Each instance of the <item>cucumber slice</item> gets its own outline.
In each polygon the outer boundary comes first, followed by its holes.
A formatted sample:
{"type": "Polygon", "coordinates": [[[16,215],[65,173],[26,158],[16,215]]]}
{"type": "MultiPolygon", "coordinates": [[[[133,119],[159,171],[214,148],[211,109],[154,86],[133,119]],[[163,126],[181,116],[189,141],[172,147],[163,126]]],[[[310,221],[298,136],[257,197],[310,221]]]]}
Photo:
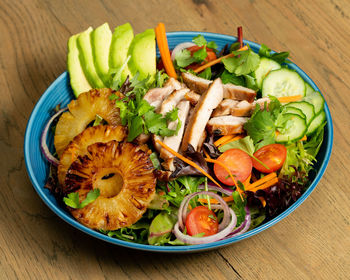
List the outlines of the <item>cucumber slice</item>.
{"type": "Polygon", "coordinates": [[[281,67],[281,65],[275,61],[271,59],[265,58],[267,57],[263,57],[260,59],[260,63],[258,67],[255,71],[254,73],[256,80],[257,85],[260,90],[264,79],[268,74],[270,72],[273,70],[280,69],[281,67]]]}
{"type": "Polygon", "coordinates": [[[300,95],[305,96],[305,83],[303,79],[298,75],[298,73],[290,69],[284,68],[279,69],[271,71],[266,77],[263,81],[262,86],[262,97],[266,97],[270,95],[277,97],[300,95]]]}
{"type": "Polygon", "coordinates": [[[315,91],[309,84],[305,82],[305,96],[306,96],[315,92],[315,91]]]}
{"type": "Polygon", "coordinates": [[[306,119],[306,117],[304,113],[302,112],[303,111],[295,107],[284,107],[282,114],[286,113],[290,113],[298,115],[305,119],[306,119]]]}
{"type": "Polygon", "coordinates": [[[291,102],[284,106],[288,107],[292,107],[300,109],[304,114],[306,117],[306,121],[307,125],[309,125],[314,117],[315,116],[315,112],[314,107],[311,103],[304,101],[300,101],[296,102],[291,102]]]}
{"type": "Polygon", "coordinates": [[[316,115],[310,124],[306,133],[307,137],[308,136],[314,133],[318,128],[318,127],[322,125],[326,119],[326,115],[324,111],[322,110],[321,112],[316,115]]]}
{"type": "Polygon", "coordinates": [[[314,106],[315,114],[318,114],[322,109],[323,111],[325,101],[321,94],[318,92],[313,91],[311,94],[310,92],[302,99],[310,103],[314,106]]]}
{"type": "Polygon", "coordinates": [[[299,140],[304,136],[307,130],[307,126],[305,118],[301,117],[301,116],[296,114],[286,113],[287,114],[283,114],[283,118],[288,120],[292,122],[286,130],[282,133],[280,132],[276,137],[276,143],[286,143],[299,140]]]}

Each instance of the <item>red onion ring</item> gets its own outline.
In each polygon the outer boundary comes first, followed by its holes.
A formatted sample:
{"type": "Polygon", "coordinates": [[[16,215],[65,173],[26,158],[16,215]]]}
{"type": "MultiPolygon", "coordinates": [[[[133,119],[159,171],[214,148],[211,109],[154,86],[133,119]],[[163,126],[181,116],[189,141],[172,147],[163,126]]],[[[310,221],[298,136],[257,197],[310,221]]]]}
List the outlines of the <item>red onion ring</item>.
{"type": "MultiPolygon", "coordinates": [[[[229,190],[226,188],[220,188],[215,185],[212,184],[208,182],[208,189],[214,191],[220,192],[228,196],[231,196],[233,192],[233,190],[229,190]]],[[[198,189],[205,189],[205,187],[203,184],[198,186],[198,189]]]]}
{"type": "Polygon", "coordinates": [[[182,233],[179,228],[179,222],[176,223],[173,231],[177,239],[178,239],[186,244],[193,244],[193,245],[197,244],[201,244],[213,242],[223,239],[226,236],[233,230],[236,224],[237,220],[236,216],[233,210],[229,208],[229,211],[231,215],[231,220],[229,224],[222,230],[214,235],[202,237],[193,237],[182,233]]]}
{"type": "Polygon", "coordinates": [[[229,211],[230,209],[226,202],[225,202],[221,196],[212,192],[206,191],[199,191],[201,192],[196,192],[189,195],[183,200],[179,208],[178,215],[178,221],[179,225],[182,230],[184,229],[184,223],[186,219],[188,206],[189,203],[192,198],[199,195],[208,195],[218,200],[221,205],[222,209],[224,212],[224,216],[219,226],[219,230],[221,230],[224,228],[226,228],[229,223],[230,219],[229,217],[230,213],[229,211]]]}
{"type": "Polygon", "coordinates": [[[245,209],[246,213],[245,219],[241,225],[235,229],[229,234],[225,237],[225,239],[240,235],[247,231],[249,228],[251,224],[251,217],[250,212],[248,207],[246,205],[245,209]]]}
{"type": "Polygon", "coordinates": [[[40,147],[41,151],[48,162],[49,162],[55,166],[59,165],[59,161],[53,156],[49,150],[46,142],[48,131],[50,127],[52,122],[61,114],[68,109],[66,108],[62,109],[61,109],[50,118],[45,127],[41,135],[40,142],[40,147]]]}
{"type": "Polygon", "coordinates": [[[175,59],[176,52],[177,53],[182,50],[190,47],[195,46],[195,44],[191,42],[183,42],[185,43],[181,43],[176,46],[173,50],[171,56],[171,60],[174,61],[175,59]]]}

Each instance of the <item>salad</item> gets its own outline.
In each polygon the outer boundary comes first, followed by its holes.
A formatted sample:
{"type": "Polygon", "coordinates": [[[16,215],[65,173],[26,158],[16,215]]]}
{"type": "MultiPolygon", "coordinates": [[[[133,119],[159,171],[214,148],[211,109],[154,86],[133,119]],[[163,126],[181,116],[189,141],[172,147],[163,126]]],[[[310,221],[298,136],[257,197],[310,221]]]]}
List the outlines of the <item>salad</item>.
{"type": "Polygon", "coordinates": [[[323,96],[317,92],[294,71],[288,68],[288,52],[274,53],[264,43],[257,54],[243,42],[242,27],[238,28],[237,42],[220,49],[214,41],[208,42],[202,34],[194,37],[191,42],[184,42],[169,50],[164,24],[135,35],[129,23],[116,27],[113,33],[107,23],[95,29],[91,28],[70,37],[68,44],[67,66],[70,78],[70,84],[75,97],[66,108],[55,107],[55,112],[44,128],[41,139],[41,150],[51,166],[46,186],[55,196],[58,202],[81,224],[114,238],[137,243],[164,246],[194,245],[212,242],[240,235],[279,215],[299,198],[310,184],[309,177],[322,143],[326,121],[323,96]],[[50,151],[46,143],[47,134],[54,133],[54,149],[50,151]],[[157,58],[156,45],[160,54],[157,58]]]}

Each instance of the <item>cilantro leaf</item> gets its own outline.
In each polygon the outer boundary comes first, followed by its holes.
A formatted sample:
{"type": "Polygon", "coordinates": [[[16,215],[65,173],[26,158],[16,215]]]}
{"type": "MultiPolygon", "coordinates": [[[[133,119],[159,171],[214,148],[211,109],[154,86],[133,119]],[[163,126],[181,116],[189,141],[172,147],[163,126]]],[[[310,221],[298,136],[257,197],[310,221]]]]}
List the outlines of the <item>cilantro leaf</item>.
{"type": "Polygon", "coordinates": [[[230,142],[218,148],[221,153],[231,149],[239,149],[245,152],[250,155],[252,155],[255,151],[254,143],[250,136],[247,136],[243,138],[235,141],[230,142]]]}
{"type": "Polygon", "coordinates": [[[245,123],[244,128],[247,132],[247,133],[252,139],[257,149],[266,145],[275,143],[275,132],[276,128],[274,119],[270,111],[265,110],[261,110],[258,104],[255,109],[251,118],[245,123]]]}
{"type": "Polygon", "coordinates": [[[80,208],[79,193],[75,192],[73,192],[68,194],[68,197],[64,197],[63,200],[67,206],[71,207],[72,208],[76,208],[74,209],[80,208]]]}
{"type": "Polygon", "coordinates": [[[224,84],[231,83],[236,85],[245,86],[245,82],[243,77],[240,76],[240,77],[232,73],[231,73],[225,69],[221,75],[221,79],[224,84]]]}
{"type": "Polygon", "coordinates": [[[207,56],[207,52],[205,47],[204,47],[193,53],[193,59],[194,57],[196,62],[201,62],[205,60],[207,56]]]}
{"type": "Polygon", "coordinates": [[[231,73],[233,73],[238,76],[245,75],[246,75],[256,70],[259,65],[260,61],[260,59],[259,55],[254,52],[249,48],[248,50],[242,51],[234,51],[233,54],[235,55],[234,57],[226,58],[222,60],[224,64],[226,70],[227,70],[231,73]]]}
{"type": "Polygon", "coordinates": [[[165,82],[169,77],[165,72],[164,74],[164,70],[159,70],[161,71],[157,71],[156,74],[155,83],[154,87],[158,87],[159,88],[163,87],[163,86],[165,82]]]}
{"type": "Polygon", "coordinates": [[[259,54],[260,56],[269,58],[275,61],[280,64],[284,63],[288,63],[290,62],[286,59],[289,57],[289,52],[282,52],[278,53],[278,52],[271,54],[271,49],[265,45],[263,44],[262,44],[259,50],[259,54]]]}
{"type": "Polygon", "coordinates": [[[211,67],[209,67],[207,68],[198,75],[200,77],[205,79],[210,80],[212,76],[211,67]]]}
{"type": "Polygon", "coordinates": [[[80,208],[83,208],[89,204],[93,202],[98,198],[100,194],[100,190],[97,188],[98,189],[94,189],[89,192],[88,193],[86,197],[82,202],[80,206],[80,208]]]}
{"type": "Polygon", "coordinates": [[[63,200],[67,206],[68,206],[75,209],[79,209],[83,208],[97,199],[100,194],[100,190],[98,189],[94,189],[90,191],[89,191],[85,199],[80,203],[79,198],[79,193],[77,192],[73,192],[68,194],[68,196],[63,198],[63,200]]]}
{"type": "Polygon", "coordinates": [[[245,79],[246,84],[245,86],[256,91],[260,88],[257,85],[255,77],[252,76],[247,74],[248,75],[243,75],[245,79]]]}
{"type": "Polygon", "coordinates": [[[142,117],[138,116],[136,116],[132,118],[131,119],[128,123],[128,134],[127,141],[130,142],[132,141],[143,132],[143,122],[144,124],[142,117]]]}
{"type": "Polygon", "coordinates": [[[275,61],[280,64],[284,63],[288,63],[290,62],[286,59],[289,57],[289,52],[282,52],[278,53],[275,53],[271,55],[271,59],[275,61]]]}
{"type": "Polygon", "coordinates": [[[207,46],[208,48],[216,50],[218,48],[217,44],[213,41],[212,41],[208,43],[207,46]]]}
{"type": "Polygon", "coordinates": [[[178,108],[175,108],[171,110],[172,111],[167,112],[165,117],[167,121],[173,121],[177,120],[178,116],[178,108]]]}
{"type": "Polygon", "coordinates": [[[203,35],[198,35],[192,39],[193,43],[195,43],[197,46],[202,47],[200,46],[204,46],[208,43],[207,42],[203,35]]]}
{"type": "Polygon", "coordinates": [[[193,57],[192,56],[190,51],[186,49],[184,49],[181,51],[176,53],[175,58],[177,66],[184,68],[193,63],[197,60],[193,57]]]}
{"type": "Polygon", "coordinates": [[[152,152],[154,153],[151,153],[149,157],[150,157],[150,161],[151,160],[153,165],[155,169],[160,169],[160,162],[159,160],[156,152],[152,152]]]}
{"type": "Polygon", "coordinates": [[[271,49],[264,44],[261,44],[261,46],[259,50],[259,55],[265,57],[270,58],[271,56],[270,51],[271,53],[271,49]]]}

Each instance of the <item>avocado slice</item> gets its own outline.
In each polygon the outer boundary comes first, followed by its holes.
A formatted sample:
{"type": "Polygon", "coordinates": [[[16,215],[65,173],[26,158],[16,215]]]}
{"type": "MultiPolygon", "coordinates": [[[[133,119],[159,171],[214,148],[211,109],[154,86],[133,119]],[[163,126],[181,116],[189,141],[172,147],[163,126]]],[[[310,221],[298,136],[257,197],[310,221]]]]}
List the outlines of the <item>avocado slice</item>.
{"type": "MultiPolygon", "coordinates": [[[[122,67],[127,58],[128,54],[129,47],[134,37],[132,26],[128,22],[115,28],[114,32],[112,36],[112,40],[110,48],[109,59],[109,66],[111,70],[116,70],[121,67],[122,67]]],[[[123,83],[128,75],[132,76],[131,75],[129,68],[126,66],[122,73],[121,79],[123,83]]]]}
{"type": "Polygon", "coordinates": [[[104,88],[105,86],[101,79],[99,77],[97,73],[94,65],[91,44],[91,40],[90,36],[92,31],[92,27],[89,27],[89,28],[80,34],[77,39],[77,44],[79,51],[79,58],[85,75],[90,85],[94,88],[104,88]]]}
{"type": "Polygon", "coordinates": [[[80,34],[77,34],[70,37],[68,43],[68,47],[67,66],[70,78],[70,82],[73,92],[76,97],[78,97],[80,93],[85,92],[91,89],[92,88],[85,76],[79,59],[79,51],[77,45],[77,38],[80,34]]]}
{"type": "Polygon", "coordinates": [[[109,27],[108,23],[104,23],[104,24],[96,28],[91,34],[91,39],[92,51],[94,62],[95,68],[98,75],[105,85],[109,86],[109,66],[108,62],[111,42],[112,37],[112,33],[109,27]]]}
{"type": "Polygon", "coordinates": [[[155,34],[154,29],[148,29],[142,33],[136,35],[133,40],[129,48],[128,54],[131,56],[128,65],[132,75],[135,75],[138,71],[140,74],[139,79],[141,80],[146,78],[149,74],[151,77],[150,81],[154,80],[156,72],[156,53],[155,34]]]}

